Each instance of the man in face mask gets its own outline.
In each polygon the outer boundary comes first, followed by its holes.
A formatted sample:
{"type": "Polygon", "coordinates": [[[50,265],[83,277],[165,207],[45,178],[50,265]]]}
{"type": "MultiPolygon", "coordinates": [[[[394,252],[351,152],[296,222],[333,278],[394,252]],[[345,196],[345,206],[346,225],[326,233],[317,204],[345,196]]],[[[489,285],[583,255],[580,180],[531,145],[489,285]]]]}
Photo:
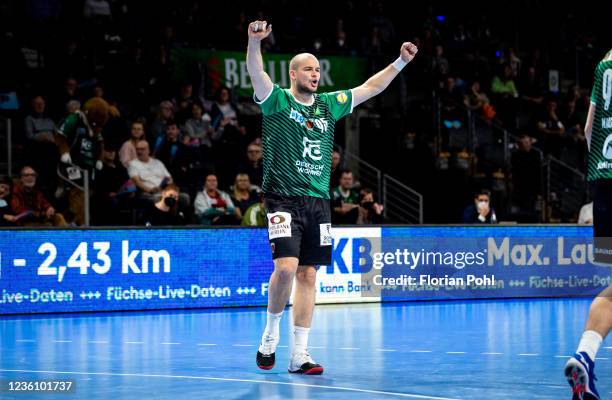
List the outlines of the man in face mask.
{"type": "Polygon", "coordinates": [[[491,196],[489,191],[483,188],[481,191],[477,192],[474,198],[474,203],[468,206],[464,211],[463,218],[463,222],[467,224],[479,223],[492,224],[497,223],[497,218],[493,209],[490,204],[491,196]]]}
{"type": "Polygon", "coordinates": [[[185,225],[185,219],[183,213],[178,210],[178,202],[180,190],[175,184],[169,184],[161,191],[161,197],[150,209],[146,211],[144,218],[145,225],[150,226],[168,226],[185,225]]]}

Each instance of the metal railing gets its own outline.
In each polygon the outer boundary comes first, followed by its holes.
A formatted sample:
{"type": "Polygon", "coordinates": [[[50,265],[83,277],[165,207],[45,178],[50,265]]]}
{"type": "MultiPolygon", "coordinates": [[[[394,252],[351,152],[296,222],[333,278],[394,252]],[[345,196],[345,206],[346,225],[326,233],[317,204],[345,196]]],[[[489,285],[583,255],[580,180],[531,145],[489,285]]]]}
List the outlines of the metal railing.
{"type": "Polygon", "coordinates": [[[384,206],[383,213],[385,220],[396,221],[400,221],[404,223],[419,224],[423,224],[423,196],[409,187],[388,175],[384,174],[382,180],[382,197],[384,200],[384,206]]]}
{"type": "Polygon", "coordinates": [[[423,224],[423,196],[398,180],[384,173],[379,169],[368,163],[352,153],[343,150],[339,148],[342,154],[344,167],[350,169],[361,187],[366,187],[372,190],[376,195],[379,202],[384,206],[383,213],[386,222],[409,224],[423,224]]]}
{"type": "Polygon", "coordinates": [[[580,209],[586,202],[588,194],[588,186],[584,174],[578,170],[552,156],[548,156],[544,165],[546,181],[547,220],[555,219],[566,220],[572,220],[577,217],[580,209]]]}
{"type": "Polygon", "coordinates": [[[8,176],[12,176],[13,171],[12,146],[12,123],[11,119],[4,117],[0,117],[0,173],[6,174],[8,176]]]}

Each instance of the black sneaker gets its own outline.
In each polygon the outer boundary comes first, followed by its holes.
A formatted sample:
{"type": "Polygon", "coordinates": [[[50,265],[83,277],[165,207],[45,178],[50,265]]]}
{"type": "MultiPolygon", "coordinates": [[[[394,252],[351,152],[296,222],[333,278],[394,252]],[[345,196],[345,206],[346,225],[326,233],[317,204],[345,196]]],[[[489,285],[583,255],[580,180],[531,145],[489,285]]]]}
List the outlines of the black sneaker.
{"type": "Polygon", "coordinates": [[[314,362],[308,353],[300,353],[292,355],[288,370],[291,373],[303,374],[310,375],[321,375],[324,370],[322,366],[314,362]]]}
{"type": "Polygon", "coordinates": [[[275,364],[275,352],[276,348],[279,338],[269,335],[264,335],[264,336],[258,350],[256,360],[257,365],[260,369],[269,370],[273,368],[275,364]]]}
{"type": "Polygon", "coordinates": [[[256,361],[257,365],[260,369],[269,370],[273,368],[275,364],[275,353],[267,354],[269,355],[264,354],[259,351],[257,353],[256,361]]]}

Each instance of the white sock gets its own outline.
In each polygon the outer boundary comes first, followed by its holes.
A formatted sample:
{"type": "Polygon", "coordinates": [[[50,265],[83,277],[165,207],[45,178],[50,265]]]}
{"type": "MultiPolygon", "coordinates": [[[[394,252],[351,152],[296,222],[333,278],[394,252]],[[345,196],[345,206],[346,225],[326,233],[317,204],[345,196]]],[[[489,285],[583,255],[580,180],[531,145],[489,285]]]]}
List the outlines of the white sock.
{"type": "Polygon", "coordinates": [[[308,344],[308,337],[310,329],[304,327],[294,326],[294,341],[293,354],[306,353],[308,344]]]}
{"type": "Polygon", "coordinates": [[[594,331],[590,330],[584,332],[581,339],[578,347],[577,352],[584,352],[594,361],[597,353],[602,343],[603,339],[601,335],[594,331]]]}
{"type": "Polygon", "coordinates": [[[268,311],[267,314],[267,322],[265,330],[263,336],[270,335],[270,336],[279,337],[279,326],[281,318],[283,312],[275,314],[268,311]]]}

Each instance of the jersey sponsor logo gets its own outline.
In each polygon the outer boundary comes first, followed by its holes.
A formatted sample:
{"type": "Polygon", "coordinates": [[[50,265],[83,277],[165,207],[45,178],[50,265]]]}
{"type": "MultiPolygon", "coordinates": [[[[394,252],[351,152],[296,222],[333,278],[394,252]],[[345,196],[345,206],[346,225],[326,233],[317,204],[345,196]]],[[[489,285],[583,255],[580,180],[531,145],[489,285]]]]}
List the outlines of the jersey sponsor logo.
{"type": "Polygon", "coordinates": [[[601,125],[602,129],[608,129],[612,128],[612,117],[601,118],[601,125]]]}
{"type": "Polygon", "coordinates": [[[603,157],[608,158],[606,159],[612,160],[612,134],[609,134],[604,143],[602,151],[603,157]]]}
{"type": "Polygon", "coordinates": [[[338,104],[345,104],[348,100],[348,96],[343,92],[341,92],[336,95],[336,100],[338,104]]]}
{"type": "Polygon", "coordinates": [[[267,213],[268,225],[268,232],[270,240],[282,237],[291,237],[291,214],[287,212],[277,212],[273,213],[267,213]]]}
{"type": "Polygon", "coordinates": [[[323,171],[323,165],[319,165],[311,164],[305,161],[296,160],[295,164],[299,172],[303,174],[317,176],[321,176],[323,171]]]}
{"type": "Polygon", "coordinates": [[[302,158],[306,158],[307,156],[313,160],[317,161],[322,159],[321,148],[321,140],[311,140],[304,136],[303,141],[304,148],[302,158]]]}
{"type": "MultiPolygon", "coordinates": [[[[316,127],[318,131],[322,132],[326,132],[330,124],[323,118],[309,119],[305,117],[298,111],[292,108],[289,115],[289,118],[297,122],[302,126],[309,130],[313,130],[316,127]]],[[[315,115],[317,115],[317,110],[320,114],[320,109],[315,110],[315,115]]]]}
{"type": "Polygon", "coordinates": [[[332,245],[331,224],[332,223],[323,223],[325,224],[320,224],[320,246],[330,246],[332,245]]]}

